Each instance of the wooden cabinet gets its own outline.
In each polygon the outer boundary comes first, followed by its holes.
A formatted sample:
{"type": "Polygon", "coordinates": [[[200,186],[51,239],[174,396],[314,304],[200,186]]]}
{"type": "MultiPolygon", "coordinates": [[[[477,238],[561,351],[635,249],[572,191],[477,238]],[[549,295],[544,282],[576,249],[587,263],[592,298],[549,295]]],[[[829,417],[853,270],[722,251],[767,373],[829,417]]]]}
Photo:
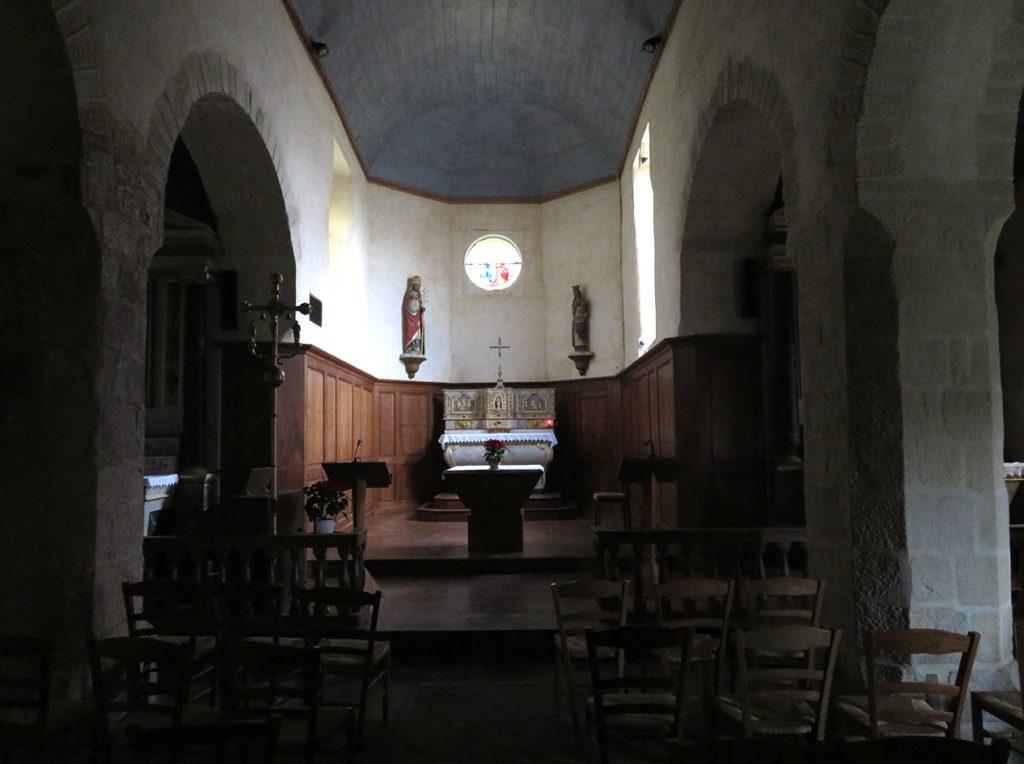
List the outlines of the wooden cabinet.
{"type": "Polygon", "coordinates": [[[641,457],[653,450],[660,456],[679,458],[683,463],[678,484],[660,484],[655,492],[648,516],[639,519],[656,527],[730,527],[762,525],[765,518],[765,450],[760,338],[755,336],[693,336],[664,340],[622,372],[623,455],[641,457]]]}

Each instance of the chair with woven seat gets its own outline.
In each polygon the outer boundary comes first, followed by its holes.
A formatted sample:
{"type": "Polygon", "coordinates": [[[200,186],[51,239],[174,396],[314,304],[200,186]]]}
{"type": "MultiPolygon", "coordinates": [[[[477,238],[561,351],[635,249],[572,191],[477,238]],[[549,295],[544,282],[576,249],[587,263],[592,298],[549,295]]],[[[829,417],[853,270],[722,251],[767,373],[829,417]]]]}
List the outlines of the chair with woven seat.
{"type": "Polygon", "coordinates": [[[377,627],[381,598],[380,590],[372,593],[351,589],[328,587],[319,587],[296,592],[294,596],[295,603],[303,621],[307,645],[319,649],[321,671],[325,679],[331,676],[350,677],[358,680],[359,692],[358,701],[341,703],[357,710],[355,746],[361,747],[367,707],[374,702],[381,701],[383,721],[388,721],[388,699],[391,651],[389,642],[377,638],[377,627]],[[370,691],[379,684],[382,688],[376,697],[371,698],[370,691]]]}
{"type": "Polygon", "coordinates": [[[984,727],[984,714],[988,714],[1021,733],[1024,732],[1024,682],[1024,663],[1021,653],[1024,648],[1024,625],[1018,624],[1014,626],[1014,639],[1017,655],[1018,687],[1022,689],[998,691],[979,691],[970,693],[973,740],[981,743],[987,738],[996,737],[984,727]]]}
{"type": "Polygon", "coordinates": [[[94,743],[98,760],[105,761],[125,746],[121,736],[127,724],[136,724],[145,728],[182,724],[188,699],[192,666],[192,649],[187,642],[171,643],[148,637],[116,637],[101,639],[90,637],[87,642],[95,709],[94,743]]]}
{"type": "Polygon", "coordinates": [[[5,758],[10,752],[21,751],[29,753],[33,760],[46,760],[55,740],[77,729],[92,724],[93,706],[89,702],[54,701],[50,696],[52,644],[46,639],[11,635],[0,635],[0,755],[5,758]]]}
{"type": "Polygon", "coordinates": [[[275,760],[282,717],[275,715],[266,719],[216,721],[205,724],[172,726],[147,730],[136,724],[128,724],[125,731],[133,762],[137,764],[174,764],[198,761],[232,762],[232,764],[270,764],[275,760]]]}
{"type": "MultiPolygon", "coordinates": [[[[656,603],[657,622],[661,625],[674,628],[694,629],[692,661],[707,668],[705,672],[706,697],[722,692],[724,688],[727,663],[727,643],[734,600],[734,582],[730,580],[699,578],[688,578],[663,582],[655,585],[653,593],[656,603]]],[[[673,661],[678,660],[678,655],[670,652],[666,657],[673,661]]]]}
{"type": "Polygon", "coordinates": [[[838,696],[835,701],[836,710],[842,719],[870,738],[925,735],[958,738],[972,669],[980,638],[977,632],[963,634],[934,629],[909,629],[898,631],[866,634],[865,646],[868,694],[864,696],[838,696]],[[959,655],[954,682],[950,683],[934,681],[896,681],[880,678],[880,658],[885,653],[909,658],[916,655],[938,656],[959,655]],[[928,695],[945,698],[944,707],[936,707],[927,699],[928,695]]]}
{"type": "Polygon", "coordinates": [[[604,764],[609,761],[609,732],[630,736],[653,736],[667,741],[683,739],[688,677],[691,662],[686,659],[693,646],[693,630],[652,625],[633,625],[594,630],[588,629],[585,634],[591,678],[592,695],[587,700],[588,717],[592,719],[600,760],[604,764]],[[649,660],[652,651],[675,650],[682,656],[674,672],[666,673],[662,662],[649,660]],[[602,651],[611,651],[622,658],[623,669],[610,676],[602,672],[602,651]]]}
{"type": "MultiPolygon", "coordinates": [[[[249,639],[276,643],[280,642],[280,630],[283,605],[283,588],[276,584],[253,582],[217,583],[205,584],[205,595],[208,601],[213,624],[212,628],[219,640],[249,639]]],[[[291,646],[302,646],[302,640],[293,640],[291,646]]]]}
{"type": "Polygon", "coordinates": [[[789,624],[802,624],[816,627],[820,625],[821,606],[824,598],[825,582],[819,579],[783,576],[777,576],[758,579],[744,579],[741,586],[741,599],[749,626],[789,624]]]}
{"type": "MultiPolygon", "coordinates": [[[[570,711],[574,732],[580,733],[579,707],[589,692],[589,671],[585,633],[587,629],[626,625],[628,580],[616,581],[593,579],[550,584],[557,632],[554,636],[557,653],[555,668],[555,698],[561,715],[563,692],[570,711]]],[[[601,650],[600,657],[605,661],[616,658],[615,650],[601,650]]]]}
{"type": "Polygon", "coordinates": [[[716,705],[719,716],[741,730],[745,737],[780,735],[823,741],[825,737],[829,701],[841,634],[839,630],[792,624],[760,627],[747,631],[735,630],[733,635],[737,666],[737,694],[717,696],[716,705]],[[780,665],[779,657],[793,657],[792,661],[780,665]],[[761,665],[763,656],[769,656],[771,660],[768,666],[761,665]]]}
{"type": "Polygon", "coordinates": [[[208,694],[211,706],[216,704],[216,644],[204,585],[197,582],[183,581],[146,580],[137,582],[122,582],[122,589],[128,634],[133,637],[155,637],[167,642],[186,642],[192,647],[193,673],[191,680],[193,692],[190,703],[208,694]],[[196,689],[205,683],[205,689],[196,689]]]}
{"type": "Polygon", "coordinates": [[[223,696],[227,716],[231,719],[261,719],[276,715],[282,717],[277,751],[292,755],[303,755],[309,763],[315,761],[318,752],[327,752],[327,744],[343,729],[346,734],[346,755],[351,760],[355,754],[354,741],[356,714],[351,707],[328,707],[321,704],[320,654],[311,648],[243,639],[226,644],[221,656],[224,666],[222,673],[225,679],[223,696]]]}

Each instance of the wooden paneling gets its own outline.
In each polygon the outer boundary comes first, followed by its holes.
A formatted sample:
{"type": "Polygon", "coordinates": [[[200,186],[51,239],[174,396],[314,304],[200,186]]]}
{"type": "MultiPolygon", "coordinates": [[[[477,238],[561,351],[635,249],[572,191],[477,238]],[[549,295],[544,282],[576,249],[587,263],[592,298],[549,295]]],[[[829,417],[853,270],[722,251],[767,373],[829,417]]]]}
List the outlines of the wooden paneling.
{"type": "Polygon", "coordinates": [[[377,420],[377,434],[382,456],[388,463],[393,475],[393,483],[389,492],[381,497],[380,509],[411,509],[431,499],[440,489],[441,475],[444,468],[440,446],[436,443],[442,424],[440,413],[441,386],[424,383],[389,381],[377,383],[376,396],[378,413],[377,420]]]}
{"type": "Polygon", "coordinates": [[[336,428],[337,434],[337,461],[350,461],[353,457],[353,446],[354,442],[352,420],[353,404],[352,383],[340,378],[337,382],[336,428]]]}
{"type": "MultiPolygon", "coordinates": [[[[761,408],[760,343],[759,337],[704,336],[666,339],[624,371],[622,378],[624,450],[627,456],[645,456],[650,452],[644,441],[650,438],[659,456],[675,456],[683,461],[678,485],[667,484],[654,488],[651,505],[640,519],[657,527],[764,525],[764,422],[761,408]]],[[[639,490],[630,497],[635,506],[643,506],[639,490]]]]}
{"type": "MultiPolygon", "coordinates": [[[[764,525],[764,431],[760,378],[760,340],[756,337],[695,337],[664,340],[615,378],[579,379],[555,382],[558,444],[547,484],[588,511],[593,491],[619,489],[617,470],[623,456],[647,456],[649,439],[659,456],[675,456],[683,462],[679,485],[658,486],[644,520],[662,527],[764,525]]],[[[359,458],[385,460],[394,475],[391,488],[369,491],[367,509],[411,509],[438,493],[444,465],[439,445],[442,384],[379,380],[313,347],[285,363],[287,378],[278,395],[279,485],[289,489],[322,477],[322,461],[353,459],[356,441],[362,439],[359,458]]],[[[224,472],[236,484],[250,467],[268,464],[269,394],[255,366],[240,347],[226,353],[225,396],[224,472]]],[[[638,493],[632,497],[636,511],[643,506],[638,493]]]]}
{"type": "Polygon", "coordinates": [[[324,430],[325,414],[324,373],[316,369],[306,368],[305,414],[305,464],[321,464],[324,460],[324,430]]]}
{"type": "Polygon", "coordinates": [[[553,489],[561,490],[564,496],[575,501],[588,513],[592,510],[592,494],[596,491],[618,491],[617,471],[622,451],[621,388],[616,378],[556,382],[556,435],[559,441],[549,473],[548,486],[553,489]]]}
{"type": "Polygon", "coordinates": [[[382,458],[391,457],[396,454],[395,443],[395,429],[396,425],[395,416],[395,392],[379,392],[377,400],[378,408],[378,432],[379,454],[382,458]]]}
{"type": "Polygon", "coordinates": [[[332,376],[326,376],[325,380],[323,404],[324,438],[324,450],[323,461],[328,462],[337,461],[337,391],[338,382],[337,378],[332,376]]]}

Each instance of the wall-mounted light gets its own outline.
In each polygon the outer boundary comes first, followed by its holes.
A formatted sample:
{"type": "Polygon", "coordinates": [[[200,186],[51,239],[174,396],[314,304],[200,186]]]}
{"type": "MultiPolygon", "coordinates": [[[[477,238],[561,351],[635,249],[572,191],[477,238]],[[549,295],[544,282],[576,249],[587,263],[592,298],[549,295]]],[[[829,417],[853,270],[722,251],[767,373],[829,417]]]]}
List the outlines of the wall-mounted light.
{"type": "Polygon", "coordinates": [[[327,44],[323,42],[311,39],[310,40],[310,47],[318,58],[323,58],[329,54],[329,48],[327,44]]]}
{"type": "Polygon", "coordinates": [[[659,35],[655,35],[643,41],[642,46],[642,50],[649,53],[655,52],[662,42],[662,37],[659,35]]]}

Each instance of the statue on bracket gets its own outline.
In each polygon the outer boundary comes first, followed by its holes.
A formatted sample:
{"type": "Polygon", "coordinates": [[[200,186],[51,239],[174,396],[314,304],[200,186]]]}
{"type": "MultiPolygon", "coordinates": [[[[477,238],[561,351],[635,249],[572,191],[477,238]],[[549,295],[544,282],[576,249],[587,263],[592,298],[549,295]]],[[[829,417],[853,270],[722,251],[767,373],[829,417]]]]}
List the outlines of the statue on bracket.
{"type": "Polygon", "coordinates": [[[590,303],[584,295],[580,285],[572,285],[573,298],[571,306],[572,319],[571,324],[571,337],[573,352],[567,357],[574,362],[580,375],[584,376],[594,355],[590,348],[590,303]]]}
{"type": "Polygon", "coordinates": [[[412,379],[425,359],[424,319],[423,314],[425,310],[420,276],[412,276],[407,281],[407,287],[402,302],[402,352],[399,357],[406,369],[408,377],[412,379]]]}

